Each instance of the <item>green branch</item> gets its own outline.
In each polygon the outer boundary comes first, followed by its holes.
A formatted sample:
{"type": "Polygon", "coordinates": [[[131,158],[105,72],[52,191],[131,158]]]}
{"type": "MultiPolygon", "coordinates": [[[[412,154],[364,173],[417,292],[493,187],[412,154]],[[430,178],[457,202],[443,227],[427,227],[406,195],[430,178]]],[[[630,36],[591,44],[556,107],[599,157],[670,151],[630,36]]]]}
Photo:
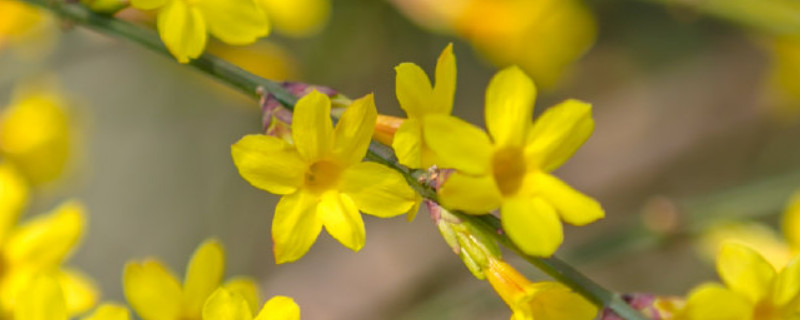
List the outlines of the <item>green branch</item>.
{"type": "MultiPolygon", "coordinates": [[[[631,308],[614,293],[603,288],[562,261],[555,258],[540,258],[526,255],[505,235],[497,232],[499,228],[499,220],[492,215],[476,216],[460,214],[461,218],[475,221],[492,232],[497,241],[515,252],[540,269],[584,296],[601,307],[608,307],[624,318],[629,320],[646,319],[639,313],[631,308]]],[[[104,34],[129,40],[168,57],[174,59],[163,45],[155,32],[112,17],[95,13],[82,5],[50,0],[19,0],[26,3],[35,5],[51,11],[67,20],[104,34]]],[[[233,87],[254,98],[260,98],[261,90],[272,95],[289,109],[293,108],[297,97],[283,89],[279,83],[256,76],[232,64],[208,54],[204,54],[188,64],[196,69],[213,77],[233,87]]],[[[417,180],[418,171],[412,171],[398,163],[391,149],[383,145],[373,142],[370,146],[367,159],[384,164],[402,173],[411,186],[422,196],[433,201],[437,201],[436,192],[417,180]]]]}

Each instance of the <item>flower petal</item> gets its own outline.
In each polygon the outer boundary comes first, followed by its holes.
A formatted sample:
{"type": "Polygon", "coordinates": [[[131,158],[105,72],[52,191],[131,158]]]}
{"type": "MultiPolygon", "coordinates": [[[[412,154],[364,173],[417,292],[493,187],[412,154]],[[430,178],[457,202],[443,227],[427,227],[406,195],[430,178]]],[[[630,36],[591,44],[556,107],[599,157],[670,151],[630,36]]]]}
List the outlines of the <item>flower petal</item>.
{"type": "Polygon", "coordinates": [[[541,172],[532,172],[527,175],[523,183],[525,188],[524,193],[534,194],[543,198],[557,210],[562,219],[568,223],[578,226],[582,226],[595,221],[604,217],[605,213],[600,204],[595,200],[585,195],[574,189],[559,179],[549,174],[541,172]]]}
{"type": "Polygon", "coordinates": [[[708,283],[699,286],[691,291],[688,296],[686,306],[682,312],[680,319],[695,320],[751,320],[754,309],[754,304],[742,295],[714,283],[708,283]]]}
{"type": "Polygon", "coordinates": [[[292,298],[284,296],[275,296],[268,300],[265,304],[254,320],[300,320],[300,309],[299,307],[292,298]]]}
{"type": "Polygon", "coordinates": [[[317,215],[316,210],[318,200],[316,196],[302,191],[299,191],[293,194],[283,196],[276,207],[272,225],[272,238],[274,243],[273,250],[275,259],[278,264],[295,261],[300,258],[308,251],[315,241],[322,229],[322,222],[317,215]]]}
{"type": "Polygon", "coordinates": [[[202,320],[250,320],[253,318],[248,304],[242,296],[231,292],[224,288],[218,288],[208,298],[202,308],[202,320]]]}
{"type": "Polygon", "coordinates": [[[503,228],[514,243],[527,254],[544,257],[551,256],[558,248],[563,241],[562,225],[554,208],[540,198],[515,197],[510,199],[505,199],[501,208],[501,219],[503,228]]]}
{"type": "Polygon", "coordinates": [[[254,42],[259,38],[268,34],[270,30],[266,15],[256,5],[254,1],[250,0],[205,0],[195,2],[206,20],[209,32],[217,38],[228,44],[239,45],[249,44],[254,42]]]}
{"type": "Polygon", "coordinates": [[[353,101],[351,105],[347,107],[345,111],[339,120],[334,131],[333,154],[335,159],[337,159],[343,164],[349,165],[361,162],[367,152],[375,126],[377,115],[373,94],[369,94],[364,97],[353,101]]]}
{"type": "Polygon", "coordinates": [[[93,280],[88,276],[76,270],[70,269],[61,269],[55,276],[61,287],[64,297],[68,314],[71,315],[83,313],[94,307],[98,300],[100,295],[99,290],[93,280]]]}
{"type": "Polygon", "coordinates": [[[570,99],[548,109],[537,119],[528,135],[525,153],[527,162],[545,171],[551,171],[557,168],[567,161],[590,136],[594,128],[594,121],[591,115],[591,105],[581,101],[570,99]]]}
{"type": "Polygon", "coordinates": [[[485,99],[485,116],[486,126],[495,144],[499,146],[522,146],[532,121],[533,108],[536,96],[536,89],[531,79],[518,67],[512,66],[499,71],[492,79],[488,86],[485,99]]]}
{"type": "Polygon", "coordinates": [[[518,303],[526,305],[517,312],[522,313],[530,318],[523,317],[523,319],[550,320],[563,319],[582,320],[588,320],[595,319],[599,309],[593,304],[561,283],[555,282],[539,282],[533,284],[525,290],[532,292],[518,303]]]}
{"type": "Polygon", "coordinates": [[[484,214],[496,209],[501,205],[502,196],[495,183],[491,175],[474,176],[463,174],[459,172],[453,172],[447,179],[439,192],[441,203],[446,208],[459,210],[474,214],[484,214]]]}
{"type": "Polygon", "coordinates": [[[319,31],[327,21],[330,14],[331,7],[330,0],[295,0],[291,1],[279,0],[258,0],[257,2],[269,16],[270,20],[282,34],[294,37],[304,37],[309,36],[319,31]]]}
{"type": "Polygon", "coordinates": [[[10,164],[4,162],[0,164],[0,243],[4,243],[7,235],[17,222],[19,216],[23,209],[27,203],[29,195],[28,187],[25,182],[23,177],[18,174],[10,164]]]}
{"type": "Polygon", "coordinates": [[[453,168],[470,174],[479,175],[489,171],[491,157],[493,153],[492,145],[486,133],[469,123],[455,117],[440,115],[432,115],[424,117],[423,126],[424,141],[438,157],[438,165],[443,168],[453,168]]]}
{"type": "Polygon", "coordinates": [[[145,10],[150,10],[158,8],[165,5],[167,1],[168,0],[131,0],[130,2],[131,6],[138,9],[145,10]]]}
{"type": "Polygon", "coordinates": [[[159,261],[149,260],[140,263],[127,263],[123,273],[123,284],[125,297],[133,310],[144,320],[176,319],[180,316],[181,308],[182,294],[180,285],[176,279],[159,261]]]}
{"type": "Polygon", "coordinates": [[[718,273],[728,288],[748,298],[752,302],[758,301],[766,294],[771,282],[776,275],[775,269],[757,252],[743,244],[734,241],[730,241],[723,244],[717,257],[716,265],[718,273]]]}
{"type": "Polygon", "coordinates": [[[348,168],[344,173],[340,190],[351,198],[357,208],[365,213],[383,218],[387,218],[408,212],[414,203],[415,193],[408,185],[404,177],[394,170],[374,162],[362,162],[348,168]]]}
{"type": "Polygon", "coordinates": [[[256,187],[275,194],[286,194],[295,192],[303,182],[306,165],[294,148],[283,140],[275,137],[258,134],[246,135],[231,147],[232,158],[241,176],[256,187]]]}
{"type": "Polygon", "coordinates": [[[206,23],[199,9],[193,6],[189,6],[185,1],[169,1],[159,12],[157,18],[158,31],[162,40],[171,53],[175,56],[180,63],[187,63],[192,59],[199,57],[205,48],[207,38],[206,29],[206,23]]]}
{"type": "Polygon", "coordinates": [[[800,303],[800,256],[798,256],[793,259],[778,273],[777,277],[772,283],[770,290],[770,299],[775,306],[782,307],[787,307],[796,310],[796,306],[793,307],[787,306],[791,303],[800,303]]]}
{"type": "Polygon", "coordinates": [[[317,207],[317,214],[322,221],[328,233],[346,247],[354,251],[359,251],[363,246],[365,242],[365,229],[363,220],[353,200],[347,195],[334,191],[323,193],[320,203],[317,207]]]}
{"type": "Polygon", "coordinates": [[[299,99],[295,106],[292,124],[292,135],[295,146],[302,157],[308,162],[313,162],[328,154],[331,150],[333,139],[333,127],[330,115],[331,102],[328,96],[315,90],[299,99]]]}
{"type": "Polygon", "coordinates": [[[81,204],[74,201],[70,201],[61,205],[48,214],[39,216],[19,227],[9,236],[5,250],[6,258],[11,265],[30,267],[40,269],[55,267],[60,264],[69,255],[81,236],[85,224],[84,209],[81,204]]]}
{"type": "Polygon", "coordinates": [[[435,84],[433,88],[433,99],[430,110],[433,113],[450,114],[452,110],[454,97],[456,88],[456,61],[452,47],[453,47],[451,42],[442,52],[438,59],[435,72],[435,84]]]}
{"type": "Polygon", "coordinates": [[[193,317],[200,317],[205,302],[214,290],[219,287],[224,275],[225,265],[225,254],[222,246],[216,239],[209,239],[202,243],[195,251],[187,267],[184,283],[184,312],[189,312],[188,316],[193,317]]]}
{"type": "Polygon", "coordinates": [[[62,291],[55,278],[47,275],[41,275],[34,278],[30,284],[18,294],[14,308],[14,315],[13,319],[36,320],[67,320],[68,317],[62,291]]]}
{"type": "Polygon", "coordinates": [[[793,195],[789,201],[781,222],[781,225],[783,233],[790,245],[795,248],[800,248],[800,192],[798,192],[793,195]]]}
{"type": "Polygon", "coordinates": [[[419,66],[413,63],[401,63],[395,67],[396,75],[396,95],[401,108],[405,111],[409,118],[419,118],[431,111],[428,107],[433,100],[433,90],[429,78],[419,66]]]}
{"type": "Polygon", "coordinates": [[[256,314],[259,301],[259,291],[255,279],[244,277],[238,277],[228,280],[223,286],[224,288],[231,292],[242,296],[248,304],[252,314],[256,314]]]}
{"type": "Polygon", "coordinates": [[[83,320],[130,320],[130,312],[125,306],[114,303],[105,303],[96,308],[95,310],[91,315],[81,318],[83,320]]]}
{"type": "Polygon", "coordinates": [[[411,119],[411,118],[404,121],[395,134],[392,144],[392,148],[393,148],[400,164],[416,169],[423,168],[422,163],[422,149],[424,148],[424,144],[422,136],[422,124],[420,119],[415,118],[411,119]]]}

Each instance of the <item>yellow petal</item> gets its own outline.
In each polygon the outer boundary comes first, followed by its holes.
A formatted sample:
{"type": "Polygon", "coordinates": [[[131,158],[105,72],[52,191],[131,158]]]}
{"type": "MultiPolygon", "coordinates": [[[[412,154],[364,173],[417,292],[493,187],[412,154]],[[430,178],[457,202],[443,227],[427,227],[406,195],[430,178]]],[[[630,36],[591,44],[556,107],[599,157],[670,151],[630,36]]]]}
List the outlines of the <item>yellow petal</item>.
{"type": "Polygon", "coordinates": [[[490,158],[493,152],[491,143],[487,135],[483,131],[469,123],[451,116],[429,115],[424,118],[423,124],[424,141],[438,157],[438,165],[443,168],[453,168],[471,174],[477,175],[487,173],[490,167],[490,158]]]}
{"type": "Polygon", "coordinates": [[[165,45],[176,59],[181,63],[187,63],[192,59],[199,57],[202,53],[205,47],[207,38],[207,31],[206,22],[198,8],[194,6],[190,6],[184,1],[169,1],[159,12],[157,18],[158,30],[161,38],[165,45]]]}
{"type": "Polygon", "coordinates": [[[253,315],[258,311],[257,309],[259,301],[259,291],[255,280],[247,277],[237,277],[227,281],[223,286],[226,289],[231,292],[242,296],[248,304],[253,315]]]}
{"type": "Polygon", "coordinates": [[[254,1],[250,0],[204,0],[195,2],[205,19],[209,32],[217,38],[226,43],[236,45],[243,45],[253,43],[259,38],[265,36],[269,33],[269,24],[266,16],[256,5],[254,1]]]}
{"type": "Polygon", "coordinates": [[[67,310],[70,315],[83,313],[94,307],[98,300],[100,293],[94,281],[88,276],[76,270],[68,269],[62,269],[57,273],[56,278],[60,285],[63,292],[67,310]]]}
{"type": "Polygon", "coordinates": [[[718,255],[716,264],[718,273],[723,281],[731,290],[744,296],[754,302],[758,301],[764,296],[768,289],[771,282],[776,274],[774,269],[761,255],[745,245],[734,241],[730,241],[723,244],[718,255]]]}
{"type": "Polygon", "coordinates": [[[500,71],[493,77],[488,86],[485,100],[485,116],[486,126],[495,144],[501,146],[522,146],[525,139],[532,120],[533,108],[536,96],[536,89],[532,81],[524,72],[514,65],[500,71]]]}
{"type": "Polygon", "coordinates": [[[366,154],[370,143],[375,126],[377,115],[373,94],[369,94],[364,97],[356,100],[349,106],[339,120],[334,131],[333,154],[334,158],[347,165],[360,162],[366,154]]]}
{"type": "Polygon", "coordinates": [[[329,0],[295,0],[291,1],[279,0],[258,0],[257,3],[263,8],[278,31],[285,35],[295,37],[302,37],[309,36],[319,31],[327,21],[330,14],[331,5],[329,0]]]}
{"type": "Polygon", "coordinates": [[[292,124],[292,135],[294,143],[298,151],[307,162],[313,162],[328,154],[332,148],[333,127],[330,115],[331,102],[328,96],[315,90],[299,99],[295,106],[292,124]]]}
{"type": "Polygon", "coordinates": [[[184,316],[188,311],[190,316],[200,317],[204,302],[214,290],[219,287],[224,275],[225,265],[225,254],[222,246],[216,239],[209,239],[204,242],[197,248],[187,266],[184,284],[184,316]]]}
{"type": "Polygon", "coordinates": [[[591,105],[581,101],[570,99],[550,108],[537,119],[528,135],[528,140],[525,152],[528,163],[546,171],[551,171],[557,168],[569,159],[590,136],[594,128],[594,122],[591,116],[591,105]]]}
{"type": "Polygon", "coordinates": [[[604,217],[604,210],[598,202],[574,189],[559,179],[549,174],[541,172],[532,172],[527,175],[525,179],[523,193],[529,192],[538,196],[544,199],[556,209],[563,220],[573,225],[582,226],[595,221],[604,217]]]}
{"type": "Polygon", "coordinates": [[[144,320],[178,319],[181,311],[182,294],[180,285],[176,279],[160,262],[150,260],[139,263],[127,263],[123,273],[123,284],[125,297],[133,310],[144,320]]]}
{"type": "Polygon", "coordinates": [[[150,10],[158,8],[164,5],[169,0],[131,0],[130,3],[134,8],[145,10],[150,10]]]}
{"type": "Polygon", "coordinates": [[[798,192],[793,195],[789,201],[786,209],[784,212],[781,225],[783,232],[790,245],[795,248],[800,248],[800,192],[798,192]]]}
{"type": "Polygon", "coordinates": [[[685,316],[680,319],[695,320],[749,320],[753,319],[754,304],[743,296],[725,288],[717,284],[710,283],[704,284],[692,290],[688,296],[686,306],[682,313],[685,316]]]}
{"type": "Polygon", "coordinates": [[[202,309],[202,320],[251,320],[253,317],[250,308],[244,298],[237,294],[231,292],[224,288],[217,288],[206,301],[202,309]]]}
{"type": "Polygon", "coordinates": [[[424,146],[422,135],[422,124],[420,119],[406,119],[400,126],[395,134],[392,144],[392,148],[393,148],[400,164],[404,165],[410,168],[418,169],[423,168],[422,163],[422,150],[424,146]]]}
{"type": "Polygon", "coordinates": [[[322,221],[328,233],[346,247],[354,251],[359,251],[363,246],[365,242],[365,230],[362,218],[354,202],[348,195],[342,194],[336,191],[331,191],[323,194],[320,202],[317,208],[317,214],[322,221]]]}
{"type": "Polygon", "coordinates": [[[81,236],[85,222],[83,206],[77,202],[71,201],[63,204],[48,214],[39,216],[14,230],[10,235],[6,244],[6,257],[11,265],[38,268],[47,268],[57,266],[69,255],[81,236]]]}
{"type": "Polygon", "coordinates": [[[303,182],[306,165],[293,147],[281,139],[266,135],[254,134],[245,136],[231,147],[232,158],[241,176],[254,186],[275,194],[286,194],[295,192],[303,182]]]}
{"type": "Polygon", "coordinates": [[[558,248],[563,241],[562,225],[554,208],[541,199],[535,198],[516,197],[509,199],[505,199],[501,208],[501,219],[503,228],[511,240],[516,244],[527,254],[544,257],[551,256],[558,248]]]}
{"type": "Polygon", "coordinates": [[[350,167],[344,173],[340,190],[351,198],[357,208],[365,213],[384,218],[390,217],[406,213],[414,203],[415,193],[408,185],[404,177],[397,172],[385,166],[372,162],[363,162],[350,167]]]}
{"type": "Polygon", "coordinates": [[[24,289],[19,293],[14,308],[14,319],[23,320],[64,320],[68,319],[63,294],[55,278],[47,275],[42,275],[37,277],[24,289]]]}
{"type": "Polygon", "coordinates": [[[444,114],[450,114],[453,106],[453,101],[456,88],[456,60],[452,48],[451,42],[442,52],[438,59],[435,74],[435,84],[433,88],[433,102],[429,111],[444,114]]]}
{"type": "MultiPolygon", "coordinates": [[[[773,305],[781,307],[787,306],[791,303],[797,304],[800,303],[800,276],[800,256],[798,256],[793,259],[779,272],[770,289],[770,299],[773,305]]],[[[796,304],[792,309],[797,309],[796,304]]]]}
{"type": "Polygon", "coordinates": [[[439,191],[439,194],[442,205],[447,208],[459,210],[474,214],[486,214],[500,206],[502,197],[491,175],[474,176],[463,174],[459,172],[454,172],[449,177],[439,191]]]}
{"type": "Polygon", "coordinates": [[[562,284],[557,282],[538,282],[525,289],[531,293],[523,297],[517,302],[520,308],[514,314],[521,313],[530,319],[541,320],[557,320],[561,319],[582,320],[588,320],[595,319],[599,309],[593,304],[581,296],[562,284]]]}
{"type": "Polygon", "coordinates": [[[83,320],[130,320],[130,314],[129,310],[125,306],[114,303],[105,303],[96,308],[95,310],[91,315],[81,318],[83,320]]]}
{"type": "Polygon", "coordinates": [[[275,210],[272,227],[273,251],[275,259],[278,264],[295,261],[302,257],[310,248],[313,244],[321,231],[322,226],[322,222],[316,214],[316,210],[318,199],[313,195],[300,191],[293,194],[287,195],[281,198],[275,210]]]}
{"type": "Polygon", "coordinates": [[[409,118],[419,118],[426,114],[430,111],[429,107],[433,100],[433,90],[428,77],[420,67],[412,63],[401,63],[395,67],[396,75],[396,95],[401,107],[407,114],[409,118]]]}
{"type": "Polygon", "coordinates": [[[733,240],[746,244],[757,251],[778,271],[782,268],[792,259],[792,254],[790,249],[783,238],[771,227],[761,223],[756,222],[734,221],[720,221],[713,223],[703,230],[699,238],[695,242],[696,248],[700,251],[701,257],[709,262],[713,263],[723,243],[733,240]]]}
{"type": "Polygon", "coordinates": [[[0,165],[0,243],[4,243],[8,233],[17,222],[18,217],[27,203],[29,195],[28,188],[23,177],[20,176],[12,166],[3,161],[0,165]]]}
{"type": "Polygon", "coordinates": [[[414,195],[414,203],[410,210],[407,213],[407,221],[411,222],[412,221],[413,221],[418,213],[418,212],[423,201],[424,200],[422,196],[421,196],[415,192],[414,195]]]}
{"type": "Polygon", "coordinates": [[[300,309],[299,307],[292,298],[284,296],[275,296],[267,301],[254,320],[300,320],[300,309]]]}

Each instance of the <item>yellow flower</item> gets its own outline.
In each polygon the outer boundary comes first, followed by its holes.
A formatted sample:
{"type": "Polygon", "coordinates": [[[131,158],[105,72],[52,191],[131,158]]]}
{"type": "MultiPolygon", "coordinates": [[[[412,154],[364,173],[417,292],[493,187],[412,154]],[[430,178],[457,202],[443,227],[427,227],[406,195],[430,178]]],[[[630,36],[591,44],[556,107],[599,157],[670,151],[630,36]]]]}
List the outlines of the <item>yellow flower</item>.
{"type": "Polygon", "coordinates": [[[300,320],[300,310],[298,305],[291,298],[283,296],[276,296],[267,301],[255,317],[252,316],[254,312],[243,297],[239,294],[223,288],[218,288],[207,300],[203,308],[203,320],[300,320]]]}
{"type": "Polygon", "coordinates": [[[394,135],[392,145],[400,163],[410,168],[427,168],[437,163],[436,155],[423,140],[423,134],[429,127],[431,122],[426,120],[441,117],[449,117],[452,109],[456,83],[456,62],[452,50],[452,43],[443,50],[438,60],[435,74],[436,82],[433,87],[424,71],[414,63],[401,63],[396,68],[396,94],[400,105],[409,117],[400,126],[394,135]]]}
{"type": "Polygon", "coordinates": [[[280,138],[264,135],[247,135],[232,146],[232,157],[242,177],[254,186],[275,194],[284,194],[276,208],[272,226],[273,251],[277,263],[292,262],[303,256],[315,241],[323,226],[331,235],[345,246],[355,251],[361,250],[365,241],[365,229],[359,211],[380,217],[387,218],[407,212],[413,204],[415,194],[407,184],[402,175],[382,165],[372,162],[361,162],[367,151],[376,120],[376,110],[372,95],[356,100],[347,108],[334,130],[330,116],[331,100],[324,94],[314,91],[297,101],[292,122],[292,146],[280,138]]]}
{"type": "Polygon", "coordinates": [[[256,2],[266,13],[272,23],[279,32],[285,35],[295,37],[300,37],[309,36],[317,32],[322,28],[329,18],[331,7],[330,0],[295,0],[291,1],[281,0],[256,0],[256,2]]]}
{"type": "Polygon", "coordinates": [[[536,92],[532,82],[519,68],[511,67],[501,71],[491,80],[486,93],[485,119],[489,135],[470,124],[454,117],[438,117],[426,120],[425,140],[438,155],[441,167],[458,169],[446,181],[440,191],[440,199],[444,207],[476,214],[485,214],[499,207],[502,217],[502,226],[509,236],[525,253],[541,256],[550,256],[564,240],[560,219],[574,225],[584,225],[603,217],[605,212],[594,199],[582,194],[548,173],[563,164],[590,136],[594,125],[589,104],[575,100],[568,100],[547,110],[534,124],[531,120],[536,92]]]}
{"type": "Polygon", "coordinates": [[[717,258],[717,270],[725,286],[713,283],[701,284],[690,293],[685,307],[676,319],[699,320],[712,320],[716,319],[735,320],[771,320],[800,319],[800,260],[795,258],[779,272],[772,266],[757,252],[742,244],[733,241],[723,244],[717,258]]]}
{"type": "Polygon", "coordinates": [[[490,259],[488,268],[485,273],[487,279],[498,294],[512,310],[511,320],[555,320],[568,319],[573,320],[594,319],[598,312],[598,308],[581,296],[559,282],[542,282],[532,283],[508,264],[498,259],[490,259]]]}
{"type": "Polygon", "coordinates": [[[10,45],[16,52],[18,57],[23,58],[40,58],[46,53],[50,52],[55,43],[58,32],[55,19],[51,15],[47,14],[40,10],[22,2],[13,0],[0,0],[0,49],[10,45]]]}
{"type": "Polygon", "coordinates": [[[203,242],[195,251],[187,267],[183,287],[177,279],[160,261],[149,259],[139,262],[129,262],[125,267],[123,277],[124,293],[132,309],[144,320],[201,320],[203,305],[208,297],[218,288],[222,286],[241,295],[250,306],[254,309],[258,299],[258,291],[254,280],[247,278],[234,278],[222,284],[225,269],[224,250],[221,244],[214,239],[203,242]]]}
{"type": "Polygon", "coordinates": [[[23,224],[17,226],[16,221],[25,200],[25,191],[21,178],[15,176],[8,165],[0,164],[0,200],[3,204],[0,208],[0,317],[10,314],[16,310],[18,297],[25,296],[21,293],[40,273],[48,273],[52,275],[64,293],[67,313],[71,315],[83,312],[92,307],[97,301],[98,293],[91,279],[78,271],[62,267],[62,263],[69,255],[79,240],[85,223],[82,205],[74,201],[63,204],[50,213],[38,216],[23,224]]]}
{"type": "MultiPolygon", "coordinates": [[[[14,319],[21,320],[67,320],[69,316],[68,309],[68,301],[57,277],[50,274],[44,273],[36,276],[31,280],[19,294],[17,305],[14,310],[14,319]]],[[[127,308],[114,304],[101,304],[92,315],[81,318],[83,320],[129,320],[130,318],[127,308]]]]}
{"type": "Polygon", "coordinates": [[[70,154],[71,138],[68,115],[65,109],[66,103],[62,97],[51,89],[23,86],[15,92],[15,96],[12,102],[0,115],[0,153],[21,170],[33,184],[37,184],[51,181],[59,177],[63,172],[70,154]]]}
{"type": "Polygon", "coordinates": [[[215,37],[228,44],[241,45],[253,43],[259,38],[269,33],[269,25],[266,17],[253,0],[131,0],[131,5],[136,8],[146,10],[158,9],[157,24],[162,41],[179,62],[186,63],[202,54],[206,45],[207,33],[211,33],[215,37]]]}

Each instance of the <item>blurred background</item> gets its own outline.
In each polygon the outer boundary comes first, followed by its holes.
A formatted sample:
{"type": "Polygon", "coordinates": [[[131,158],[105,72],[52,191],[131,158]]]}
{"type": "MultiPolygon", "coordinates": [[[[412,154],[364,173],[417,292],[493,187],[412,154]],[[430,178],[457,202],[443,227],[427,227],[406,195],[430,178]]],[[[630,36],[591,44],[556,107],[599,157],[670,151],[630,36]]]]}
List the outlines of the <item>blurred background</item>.
{"type": "MultiPolygon", "coordinates": [[[[539,89],[537,113],[568,97],[592,102],[597,129],[583,148],[555,174],[604,204],[608,218],[583,228],[567,227],[565,244],[557,253],[596,281],[614,291],[683,295],[700,281],[717,279],[714,270],[696,243],[717,219],[755,220],[775,228],[790,196],[800,185],[800,88],[800,51],[793,45],[792,26],[773,13],[800,14],[796,11],[775,11],[781,1],[746,1],[706,2],[707,7],[690,7],[674,1],[508,1],[508,6],[492,6],[490,1],[336,0],[325,10],[311,31],[295,32],[279,29],[255,45],[243,48],[211,43],[208,50],[272,79],[326,85],[354,98],[374,91],[380,113],[403,116],[394,95],[394,66],[401,62],[415,62],[432,75],[439,52],[452,41],[459,69],[454,114],[482,126],[484,89],[492,75],[502,66],[518,64],[536,80],[539,89]]],[[[265,296],[289,295],[299,303],[304,319],[507,319],[511,313],[486,282],[476,280],[449,249],[424,211],[411,223],[402,218],[384,220],[365,215],[368,242],[360,253],[352,253],[324,233],[308,254],[297,263],[275,266],[271,253],[270,224],[277,197],[250,186],[239,175],[230,158],[230,145],[246,134],[262,131],[258,103],[198,72],[125,40],[111,38],[53,19],[54,34],[32,44],[0,39],[0,106],[10,105],[15,91],[25,83],[45,81],[59,91],[68,107],[72,147],[61,179],[40,184],[26,217],[49,210],[64,198],[82,199],[89,211],[89,228],[70,262],[94,277],[106,298],[122,301],[121,274],[125,261],[158,256],[180,276],[194,248],[205,238],[216,235],[227,247],[228,275],[251,275],[259,278],[265,296]]],[[[547,279],[509,254],[509,261],[533,279],[547,279]]],[[[148,14],[122,11],[119,16],[147,24],[148,14]]]]}

